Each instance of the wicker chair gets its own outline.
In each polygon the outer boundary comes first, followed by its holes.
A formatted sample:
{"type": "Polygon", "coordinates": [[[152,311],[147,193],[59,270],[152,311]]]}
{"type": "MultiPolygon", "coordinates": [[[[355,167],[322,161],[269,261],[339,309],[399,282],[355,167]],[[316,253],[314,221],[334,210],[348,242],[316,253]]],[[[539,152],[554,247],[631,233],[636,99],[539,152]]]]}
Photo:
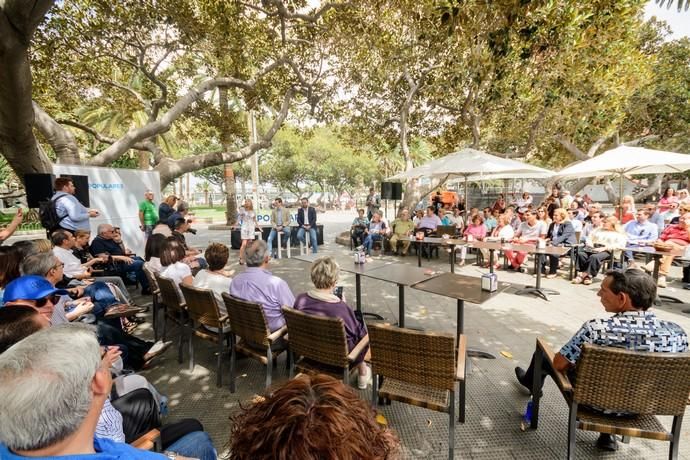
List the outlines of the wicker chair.
{"type": "Polygon", "coordinates": [[[212,342],[218,345],[218,352],[216,373],[217,375],[216,386],[220,387],[222,384],[222,363],[223,347],[231,333],[223,331],[229,327],[228,315],[221,315],[214,293],[208,289],[203,289],[183,284],[179,285],[187,306],[187,310],[191,321],[191,332],[189,343],[190,366],[193,370],[195,364],[194,359],[193,336],[201,338],[212,342]],[[210,330],[206,326],[215,328],[219,331],[214,333],[210,330]]]}
{"type": "Polygon", "coordinates": [[[287,325],[271,333],[268,328],[263,309],[260,304],[239,299],[223,292],[222,296],[227,310],[233,336],[231,341],[230,388],[231,392],[235,392],[235,383],[234,378],[236,355],[240,352],[259,361],[266,366],[266,388],[270,387],[272,380],[272,367],[280,353],[286,350],[287,346],[285,340],[279,340],[287,333],[287,325]],[[243,338],[242,342],[238,343],[237,338],[243,338]]]}
{"type": "Polygon", "coordinates": [[[163,314],[162,318],[165,319],[165,314],[164,305],[160,298],[160,290],[154,272],[153,273],[145,263],[143,266],[143,270],[148,280],[152,296],[152,310],[153,318],[154,340],[157,341],[161,335],[160,317],[160,311],[163,310],[163,314]]]}
{"type": "Polygon", "coordinates": [[[466,335],[459,336],[456,359],[455,338],[451,335],[423,332],[379,324],[371,324],[369,329],[372,371],[375,377],[373,383],[372,402],[376,406],[380,397],[398,401],[432,410],[449,413],[449,459],[453,458],[455,439],[455,382],[459,381],[460,422],[465,423],[465,381],[466,335]],[[383,378],[383,383],[379,386],[379,378],[383,378]]]}
{"type": "Polygon", "coordinates": [[[174,281],[155,273],[155,279],[160,291],[161,300],[163,304],[163,326],[162,337],[165,342],[167,329],[167,318],[169,316],[181,326],[181,332],[178,339],[178,362],[182,364],[183,356],[183,342],[189,339],[190,332],[189,317],[185,303],[181,298],[174,281]]]}
{"type": "Polygon", "coordinates": [[[341,318],[312,315],[301,312],[290,307],[282,307],[288,328],[290,352],[294,358],[291,362],[290,377],[294,375],[294,369],[301,373],[323,373],[342,379],[345,384],[349,384],[349,376],[359,355],[365,350],[369,343],[369,339],[366,335],[349,353],[347,349],[347,341],[343,322],[341,318]]]}
{"type": "MultiPolygon", "coordinates": [[[[670,442],[669,459],[678,458],[678,448],[682,420],[690,392],[690,353],[660,353],[636,352],[618,348],[585,344],[576,368],[576,383],[572,384],[564,373],[554,372],[554,379],[569,406],[568,444],[567,459],[573,459],[576,429],[619,435],[627,442],[629,437],[639,437],[670,442]],[[587,407],[604,408],[612,411],[639,414],[633,417],[616,417],[593,411],[587,407]],[[674,416],[670,433],[659,421],[655,415],[674,416]]],[[[546,358],[553,365],[554,353],[542,339],[537,339],[537,355],[535,359],[535,383],[540,374],[542,359],[546,358]]],[[[535,387],[531,424],[531,428],[536,429],[538,425],[540,392],[535,387]]]]}

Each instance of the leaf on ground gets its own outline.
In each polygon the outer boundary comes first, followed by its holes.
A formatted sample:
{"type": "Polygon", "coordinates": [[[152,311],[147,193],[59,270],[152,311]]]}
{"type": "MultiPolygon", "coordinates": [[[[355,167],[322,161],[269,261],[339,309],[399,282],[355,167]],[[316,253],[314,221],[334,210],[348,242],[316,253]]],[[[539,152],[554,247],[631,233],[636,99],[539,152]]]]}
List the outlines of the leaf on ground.
{"type": "Polygon", "coordinates": [[[512,353],[510,353],[510,352],[505,350],[500,352],[501,355],[508,359],[512,359],[513,357],[512,353]]]}
{"type": "Polygon", "coordinates": [[[387,426],[388,424],[387,420],[384,415],[379,413],[379,414],[376,415],[375,419],[378,424],[382,426],[387,426]]]}

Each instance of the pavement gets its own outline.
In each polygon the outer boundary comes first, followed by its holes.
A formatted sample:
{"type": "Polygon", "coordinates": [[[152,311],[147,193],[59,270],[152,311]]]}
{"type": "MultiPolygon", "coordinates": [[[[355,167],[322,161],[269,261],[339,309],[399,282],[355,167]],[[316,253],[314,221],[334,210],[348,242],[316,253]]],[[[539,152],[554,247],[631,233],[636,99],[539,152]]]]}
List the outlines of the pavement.
{"type": "MultiPolygon", "coordinates": [[[[549,459],[565,457],[567,444],[567,406],[549,378],[545,386],[539,429],[522,431],[519,424],[530,395],[515,380],[513,368],[518,365],[526,367],[534,350],[536,337],[543,337],[557,350],[588,319],[607,316],[596,295],[600,279],[590,286],[572,285],[566,278],[567,266],[562,278],[543,280],[543,286],[561,291],[547,301],[529,296],[517,296],[513,292],[535,280],[531,275],[501,271],[497,272],[500,281],[511,283],[512,287],[480,306],[467,303],[465,310],[465,332],[472,347],[491,352],[497,358],[492,360],[472,358],[467,384],[467,409],[466,424],[456,424],[456,458],[487,459],[549,459]]],[[[170,414],[168,421],[190,416],[199,419],[210,434],[219,452],[227,452],[231,416],[256,395],[263,392],[265,368],[253,360],[241,359],[238,364],[235,394],[229,392],[229,366],[224,367],[222,388],[215,387],[215,346],[195,339],[195,369],[188,370],[187,352],[182,364],[177,363],[175,348],[171,347],[157,362],[157,366],[142,373],[169,399],[170,414]]],[[[447,459],[448,415],[394,402],[379,409],[401,440],[403,459],[447,459]]],[[[406,293],[406,326],[454,334],[456,325],[456,309],[454,300],[407,288],[406,293]]],[[[634,438],[615,453],[602,453],[594,447],[597,433],[577,431],[575,458],[657,459],[668,458],[669,443],[634,438]]],[[[398,291],[395,285],[362,277],[362,309],[378,313],[392,323],[398,320],[398,291]]],[[[325,244],[318,249],[321,254],[350,254],[349,248],[334,243],[337,234],[348,229],[355,213],[330,211],[317,217],[325,230],[325,244]]],[[[292,259],[271,261],[272,273],[285,279],[296,295],[311,288],[307,263],[292,259]]],[[[682,313],[689,305],[666,304],[655,309],[659,318],[674,321],[690,332],[690,315],[682,313]]],[[[202,247],[211,242],[230,243],[229,231],[212,231],[199,225],[199,234],[187,236],[189,245],[202,247]]],[[[679,267],[673,267],[669,287],[660,291],[690,303],[690,292],[681,288],[679,267]]],[[[686,422],[680,443],[680,458],[690,460],[690,428],[686,422]]],[[[423,260],[423,266],[440,271],[449,271],[448,260],[442,250],[440,259],[423,260]]],[[[342,274],[341,284],[345,287],[345,298],[354,306],[354,275],[342,274]]],[[[273,372],[274,385],[288,380],[282,356],[273,372]]],[[[456,267],[456,272],[477,277],[486,271],[474,265],[456,267]]],[[[383,256],[379,259],[416,265],[416,257],[383,256]]],[[[231,251],[230,268],[239,272],[238,251],[231,251]]],[[[142,324],[136,333],[148,338],[152,336],[150,324],[142,324]]],[[[370,400],[369,390],[359,391],[362,398],[370,400]]],[[[144,305],[151,298],[137,298],[144,305]]],[[[670,427],[668,417],[661,420],[670,427]]]]}

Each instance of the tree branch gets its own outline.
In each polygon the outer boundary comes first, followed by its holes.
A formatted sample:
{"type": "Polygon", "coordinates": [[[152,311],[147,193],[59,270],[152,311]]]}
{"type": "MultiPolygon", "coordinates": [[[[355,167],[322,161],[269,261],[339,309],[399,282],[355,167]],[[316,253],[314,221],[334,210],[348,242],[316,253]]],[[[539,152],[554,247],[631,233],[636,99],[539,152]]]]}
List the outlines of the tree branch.
{"type": "Polygon", "coordinates": [[[570,141],[561,134],[556,135],[556,140],[569,152],[574,156],[577,160],[582,161],[589,159],[588,155],[586,154],[570,141]]]}

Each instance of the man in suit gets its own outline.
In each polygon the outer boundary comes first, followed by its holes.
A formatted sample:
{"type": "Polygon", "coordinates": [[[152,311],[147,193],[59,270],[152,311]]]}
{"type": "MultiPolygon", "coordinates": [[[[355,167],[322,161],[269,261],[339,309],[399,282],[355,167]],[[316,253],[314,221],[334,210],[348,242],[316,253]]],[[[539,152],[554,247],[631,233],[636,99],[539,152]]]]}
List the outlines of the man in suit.
{"type": "Polygon", "coordinates": [[[290,232],[290,212],[284,207],[282,198],[278,197],[274,200],[274,207],[271,213],[271,218],[270,223],[272,227],[266,243],[274,258],[276,253],[273,249],[273,240],[275,239],[278,232],[282,232],[282,244],[284,245],[289,244],[290,232]]]}
{"type": "MultiPolygon", "coordinates": [[[[575,231],[569,220],[567,220],[568,216],[567,211],[563,208],[556,208],[553,214],[553,221],[548,228],[546,237],[553,246],[570,246],[576,243],[575,231]]],[[[559,263],[559,257],[554,255],[549,255],[549,274],[545,277],[554,279],[557,275],[557,271],[559,263]]],[[[545,266],[542,270],[544,272],[545,266]]]]}
{"type": "Polygon", "coordinates": [[[300,243],[306,244],[305,237],[305,233],[309,231],[312,247],[312,251],[315,255],[318,251],[316,219],[316,211],[314,207],[309,206],[309,200],[304,196],[301,200],[301,206],[298,210],[297,217],[297,221],[299,228],[297,233],[297,237],[300,243]]]}

